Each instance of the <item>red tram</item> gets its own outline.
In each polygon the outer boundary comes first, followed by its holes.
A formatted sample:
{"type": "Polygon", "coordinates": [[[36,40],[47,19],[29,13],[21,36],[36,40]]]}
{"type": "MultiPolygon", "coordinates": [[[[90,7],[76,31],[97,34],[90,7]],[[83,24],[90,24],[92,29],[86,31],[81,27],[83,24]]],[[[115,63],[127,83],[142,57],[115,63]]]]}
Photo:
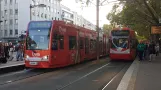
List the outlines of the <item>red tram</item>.
{"type": "MultiPolygon", "coordinates": [[[[26,67],[37,68],[51,68],[62,67],[73,64],[79,63],[83,61],[92,59],[96,58],[96,44],[97,32],[81,27],[66,23],[62,21],[31,21],[28,26],[26,41],[25,46],[25,65],[26,67]]],[[[108,54],[108,50],[107,46],[108,42],[108,39],[106,35],[101,35],[100,38],[100,56],[104,56],[108,54]]]]}
{"type": "Polygon", "coordinates": [[[110,53],[109,55],[111,60],[134,60],[136,55],[137,40],[136,38],[135,31],[132,30],[128,28],[116,28],[112,30],[110,36],[110,53]]]}

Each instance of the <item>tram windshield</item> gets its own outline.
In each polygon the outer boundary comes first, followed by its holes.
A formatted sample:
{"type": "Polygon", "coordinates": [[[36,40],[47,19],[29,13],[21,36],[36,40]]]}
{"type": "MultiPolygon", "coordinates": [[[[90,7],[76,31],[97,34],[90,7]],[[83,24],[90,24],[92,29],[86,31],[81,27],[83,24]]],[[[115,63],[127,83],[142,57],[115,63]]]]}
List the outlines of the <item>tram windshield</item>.
{"type": "Polygon", "coordinates": [[[112,42],[111,48],[128,48],[128,38],[114,38],[113,37],[112,42]]]}
{"type": "MultiPolygon", "coordinates": [[[[34,26],[29,26],[27,40],[26,47],[27,45],[26,49],[29,50],[47,50],[49,47],[50,31],[51,29],[51,23],[50,26],[46,27],[42,27],[41,23],[38,24],[40,25],[34,24],[36,23],[33,24],[34,26]],[[30,28],[33,27],[35,28],[30,28]],[[34,25],[38,25],[36,26],[34,25]]],[[[49,25],[45,23],[42,24],[45,26],[44,24],[49,25]]]]}

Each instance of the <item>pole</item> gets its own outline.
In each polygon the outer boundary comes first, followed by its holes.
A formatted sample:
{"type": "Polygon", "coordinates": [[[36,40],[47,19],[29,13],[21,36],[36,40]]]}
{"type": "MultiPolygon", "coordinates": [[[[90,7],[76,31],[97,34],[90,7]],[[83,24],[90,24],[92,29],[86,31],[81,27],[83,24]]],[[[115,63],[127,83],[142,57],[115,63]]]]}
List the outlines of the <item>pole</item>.
{"type": "Polygon", "coordinates": [[[99,51],[100,53],[99,46],[99,0],[97,0],[96,7],[96,24],[97,36],[98,36],[97,39],[97,60],[99,60],[99,51]]]}
{"type": "Polygon", "coordinates": [[[30,22],[32,19],[32,5],[30,3],[30,22]]]}

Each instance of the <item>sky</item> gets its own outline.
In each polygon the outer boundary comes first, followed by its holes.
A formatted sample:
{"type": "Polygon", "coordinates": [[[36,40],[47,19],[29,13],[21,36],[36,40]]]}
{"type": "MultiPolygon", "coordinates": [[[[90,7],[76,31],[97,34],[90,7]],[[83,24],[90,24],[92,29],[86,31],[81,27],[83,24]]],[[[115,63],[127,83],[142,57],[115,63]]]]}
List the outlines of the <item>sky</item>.
{"type": "MultiPolygon", "coordinates": [[[[81,15],[86,19],[95,25],[96,25],[96,6],[92,4],[91,4],[87,7],[83,7],[81,10],[81,3],[76,3],[76,0],[62,0],[61,3],[61,4],[66,6],[72,10],[72,11],[76,11],[79,15],[81,15]]],[[[99,26],[101,27],[104,25],[102,24],[107,24],[111,23],[106,19],[107,14],[112,10],[113,3],[108,3],[107,5],[107,2],[104,2],[104,6],[100,6],[100,12],[99,16],[100,14],[99,19],[100,19],[99,22],[99,26]]],[[[113,1],[117,1],[115,0],[108,0],[109,2],[113,1]]],[[[103,1],[105,0],[101,0],[99,1],[103,1]]],[[[93,3],[95,3],[94,1],[93,3]]],[[[85,6],[84,4],[83,6],[85,6]]]]}

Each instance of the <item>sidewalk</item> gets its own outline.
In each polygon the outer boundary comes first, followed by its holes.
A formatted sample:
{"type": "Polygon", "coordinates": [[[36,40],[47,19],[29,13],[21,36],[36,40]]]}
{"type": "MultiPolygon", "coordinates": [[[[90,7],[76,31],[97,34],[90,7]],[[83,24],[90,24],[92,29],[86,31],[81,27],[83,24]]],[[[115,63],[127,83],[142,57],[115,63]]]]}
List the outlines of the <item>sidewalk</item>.
{"type": "Polygon", "coordinates": [[[118,90],[161,90],[161,61],[160,57],[161,59],[161,53],[160,56],[154,57],[156,58],[152,61],[150,63],[148,60],[138,61],[138,59],[135,60],[129,68],[123,77],[117,89],[118,90]]]}
{"type": "Polygon", "coordinates": [[[135,86],[134,90],[161,90],[161,55],[159,56],[157,56],[152,62],[146,61],[148,60],[140,62],[139,68],[136,79],[135,86]]]}
{"type": "Polygon", "coordinates": [[[14,59],[11,61],[7,61],[7,63],[3,64],[4,63],[0,63],[0,69],[10,67],[21,65],[24,65],[24,61],[16,61],[16,53],[15,51],[13,55],[14,59]]]}

